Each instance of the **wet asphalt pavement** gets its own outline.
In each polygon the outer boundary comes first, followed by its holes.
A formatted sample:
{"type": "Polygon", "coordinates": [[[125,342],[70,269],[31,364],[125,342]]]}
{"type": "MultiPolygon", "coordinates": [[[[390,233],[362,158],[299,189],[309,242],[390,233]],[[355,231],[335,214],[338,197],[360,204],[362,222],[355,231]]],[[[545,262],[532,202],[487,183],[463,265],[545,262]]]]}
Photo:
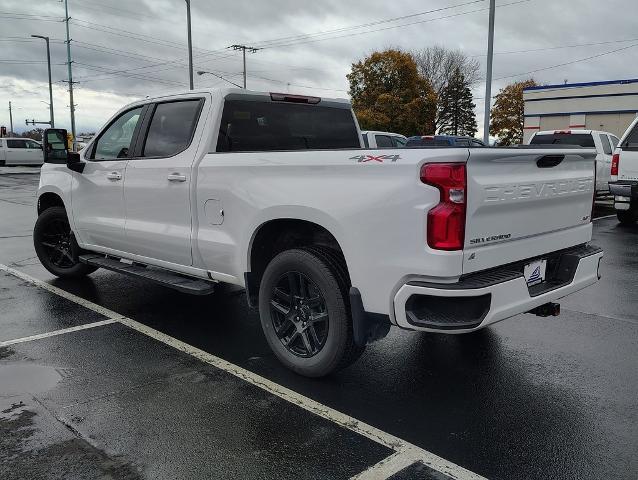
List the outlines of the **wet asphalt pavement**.
{"type": "MultiPolygon", "coordinates": [[[[302,378],[281,367],[263,339],[257,313],[247,308],[243,291],[223,287],[209,297],[194,297],[102,270],[79,283],[56,280],[38,264],[31,242],[37,175],[0,175],[0,262],[151,327],[414,444],[487,478],[563,479],[636,478],[638,474],[638,227],[622,228],[613,217],[595,221],[593,242],[606,250],[600,283],[561,300],[562,316],[548,319],[523,314],[471,335],[451,336],[412,333],[393,329],[387,338],[370,346],[362,358],[348,369],[321,381],[302,378]]],[[[393,453],[390,449],[275,397],[216,368],[116,323],[0,348],[0,478],[349,478],[393,453]]],[[[103,320],[101,315],[0,271],[0,342],[103,320]]],[[[416,463],[391,478],[448,478],[416,463]]],[[[598,214],[612,213],[603,206],[598,214]]]]}

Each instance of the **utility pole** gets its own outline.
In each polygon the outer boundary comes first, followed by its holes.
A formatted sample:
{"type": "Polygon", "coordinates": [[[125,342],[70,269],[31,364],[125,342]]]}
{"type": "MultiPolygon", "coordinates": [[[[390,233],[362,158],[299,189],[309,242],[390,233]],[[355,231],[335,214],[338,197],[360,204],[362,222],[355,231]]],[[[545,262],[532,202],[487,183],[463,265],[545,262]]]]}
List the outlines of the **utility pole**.
{"type": "Polygon", "coordinates": [[[73,147],[75,147],[76,139],[75,116],[75,106],[73,96],[73,89],[72,68],[71,51],[70,42],[71,42],[69,30],[69,24],[70,18],[68,14],[68,0],[64,0],[65,8],[66,37],[67,51],[68,80],[69,89],[70,107],[71,132],[73,139],[73,147]]]}
{"type": "Polygon", "coordinates": [[[52,86],[51,65],[50,52],[49,41],[49,37],[38,35],[31,35],[31,37],[37,38],[44,39],[46,43],[47,59],[48,70],[49,92],[49,100],[50,118],[50,126],[54,129],[54,114],[53,103],[52,86]]]}
{"type": "Polygon", "coordinates": [[[484,124],[484,129],[483,140],[486,145],[489,145],[489,138],[491,103],[492,72],[493,62],[494,25],[495,23],[495,0],[490,0],[489,15],[488,47],[487,58],[486,86],[485,101],[484,124]]]}
{"type": "Polygon", "coordinates": [[[235,44],[230,46],[229,48],[233,48],[235,50],[242,50],[243,56],[243,88],[246,89],[247,87],[247,81],[246,58],[246,51],[253,53],[257,52],[260,48],[251,47],[244,45],[239,45],[235,44]]]}
{"type": "Polygon", "coordinates": [[[10,125],[10,132],[12,136],[14,134],[13,129],[12,112],[12,105],[10,100],[9,102],[9,107],[10,125]]]}
{"type": "Polygon", "coordinates": [[[187,7],[187,19],[188,41],[189,68],[189,80],[190,90],[194,90],[193,71],[193,63],[192,46],[191,23],[190,0],[185,0],[187,7]]]}

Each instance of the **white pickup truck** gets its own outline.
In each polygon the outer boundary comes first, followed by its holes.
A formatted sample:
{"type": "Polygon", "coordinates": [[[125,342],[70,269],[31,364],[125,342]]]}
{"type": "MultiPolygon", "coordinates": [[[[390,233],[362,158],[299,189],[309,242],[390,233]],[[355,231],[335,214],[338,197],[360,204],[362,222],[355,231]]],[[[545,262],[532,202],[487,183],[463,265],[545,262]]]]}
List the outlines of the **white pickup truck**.
{"type": "Polygon", "coordinates": [[[0,138],[0,165],[42,165],[43,161],[42,145],[37,141],[27,138],[0,138]]]}
{"type": "Polygon", "coordinates": [[[566,148],[582,147],[596,149],[596,194],[605,195],[609,194],[609,184],[611,172],[612,157],[613,151],[619,143],[619,139],[614,135],[608,132],[591,130],[557,130],[553,131],[540,131],[535,133],[530,140],[530,145],[560,145],[566,148]]]}
{"type": "Polygon", "coordinates": [[[245,287],[250,305],[258,306],[264,333],[276,356],[288,367],[306,376],[322,376],[349,365],[361,354],[366,344],[385,336],[392,324],[404,329],[427,332],[467,333],[527,311],[546,316],[559,314],[555,300],[597,282],[602,249],[589,245],[592,232],[591,214],[594,191],[594,154],[581,150],[465,148],[364,150],[357,122],[348,101],[229,89],[196,91],[142,100],[122,108],[80,153],[66,151],[65,130],[49,129],[45,135],[45,164],[40,177],[34,243],[39,260],[54,275],[77,278],[100,267],[143,278],[189,293],[209,294],[218,281],[245,287]]]}
{"type": "Polygon", "coordinates": [[[618,219],[621,224],[630,225],[638,222],[638,118],[636,118],[628,128],[621,139],[618,147],[614,153],[611,166],[611,180],[609,184],[611,194],[614,195],[614,204],[618,219]]]}

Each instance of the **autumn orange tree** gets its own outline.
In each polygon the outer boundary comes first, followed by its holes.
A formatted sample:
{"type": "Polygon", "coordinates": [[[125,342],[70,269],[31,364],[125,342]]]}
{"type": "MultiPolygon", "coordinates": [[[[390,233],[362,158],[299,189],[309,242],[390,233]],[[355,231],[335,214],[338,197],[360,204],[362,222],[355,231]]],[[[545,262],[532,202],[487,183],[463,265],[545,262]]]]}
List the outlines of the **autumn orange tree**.
{"type": "Polygon", "coordinates": [[[495,98],[495,102],[491,111],[490,134],[498,138],[501,145],[510,145],[521,144],[523,141],[524,111],[523,90],[528,87],[536,86],[538,84],[532,79],[513,83],[501,89],[495,98]]]}
{"type": "Polygon", "coordinates": [[[347,75],[354,110],[362,129],[388,131],[401,133],[407,136],[434,133],[436,110],[436,96],[430,84],[419,75],[416,64],[412,56],[408,53],[393,49],[389,49],[381,52],[375,52],[361,61],[352,65],[351,73],[347,75]]]}

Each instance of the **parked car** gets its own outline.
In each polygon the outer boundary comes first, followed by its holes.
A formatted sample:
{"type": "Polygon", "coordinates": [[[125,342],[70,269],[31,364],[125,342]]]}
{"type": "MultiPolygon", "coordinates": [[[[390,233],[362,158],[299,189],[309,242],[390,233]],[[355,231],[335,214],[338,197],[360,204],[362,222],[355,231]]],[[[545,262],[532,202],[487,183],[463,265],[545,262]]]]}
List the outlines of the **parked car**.
{"type": "Polygon", "coordinates": [[[553,131],[538,131],[531,137],[529,145],[564,145],[568,147],[575,147],[596,148],[596,192],[599,194],[608,194],[613,150],[618,145],[619,139],[614,135],[607,132],[591,130],[557,130],[553,131]]]}
{"type": "Polygon", "coordinates": [[[623,224],[634,224],[638,219],[638,117],[629,127],[620,140],[619,145],[614,152],[611,165],[611,180],[609,184],[610,192],[614,197],[614,205],[618,219],[623,224]]]}
{"type": "Polygon", "coordinates": [[[526,311],[543,316],[558,314],[557,299],[597,282],[602,249],[590,245],[594,170],[593,151],[563,150],[558,164],[554,150],[530,149],[361,149],[359,128],[348,101],[231,89],[190,91],[177,95],[144,99],[126,106],[114,116],[81,153],[67,151],[65,130],[46,130],[45,159],[37,195],[37,218],[33,235],[36,254],[47,270],[59,277],[81,277],[100,267],[157,282],[187,293],[208,294],[221,282],[244,286],[249,304],[258,307],[265,337],[277,357],[288,367],[306,376],[322,376],[347,366],[359,357],[367,344],[385,336],[392,324],[408,330],[457,334],[471,332],[526,311]]]}
{"type": "Polygon", "coordinates": [[[407,148],[422,147],[485,147],[485,145],[482,141],[472,137],[464,136],[442,135],[430,135],[426,136],[417,136],[409,137],[406,146],[407,148]]]}
{"type": "Polygon", "coordinates": [[[407,142],[407,138],[403,135],[389,132],[373,131],[362,131],[361,134],[365,148],[403,148],[407,142]]]}
{"type": "Polygon", "coordinates": [[[0,138],[0,165],[42,165],[43,161],[43,153],[41,143],[31,139],[25,138],[0,138]]]}

